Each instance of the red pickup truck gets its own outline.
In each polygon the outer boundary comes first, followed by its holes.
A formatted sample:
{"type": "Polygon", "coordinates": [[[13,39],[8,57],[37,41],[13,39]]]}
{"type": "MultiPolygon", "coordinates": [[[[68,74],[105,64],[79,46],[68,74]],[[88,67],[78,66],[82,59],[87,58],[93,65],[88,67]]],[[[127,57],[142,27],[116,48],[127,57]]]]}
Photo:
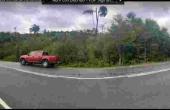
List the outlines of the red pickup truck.
{"type": "Polygon", "coordinates": [[[21,65],[32,64],[42,64],[43,68],[44,67],[54,66],[54,65],[59,63],[60,62],[60,58],[59,56],[49,55],[48,56],[48,52],[40,51],[34,51],[30,52],[28,55],[24,55],[20,56],[20,61],[21,65]]]}

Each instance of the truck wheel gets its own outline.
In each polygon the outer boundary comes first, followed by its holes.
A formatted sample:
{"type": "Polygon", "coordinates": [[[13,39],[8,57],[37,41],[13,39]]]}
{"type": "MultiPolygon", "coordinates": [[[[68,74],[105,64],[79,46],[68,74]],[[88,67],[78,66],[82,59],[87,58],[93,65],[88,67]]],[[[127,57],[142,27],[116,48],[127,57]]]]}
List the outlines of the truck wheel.
{"type": "Polygon", "coordinates": [[[48,61],[46,60],[42,62],[43,67],[47,68],[49,65],[48,61]]]}
{"type": "Polygon", "coordinates": [[[51,67],[54,67],[56,65],[54,64],[50,64],[51,67]]]}
{"type": "Polygon", "coordinates": [[[21,65],[26,65],[26,63],[25,59],[21,59],[20,61],[21,65]]]}

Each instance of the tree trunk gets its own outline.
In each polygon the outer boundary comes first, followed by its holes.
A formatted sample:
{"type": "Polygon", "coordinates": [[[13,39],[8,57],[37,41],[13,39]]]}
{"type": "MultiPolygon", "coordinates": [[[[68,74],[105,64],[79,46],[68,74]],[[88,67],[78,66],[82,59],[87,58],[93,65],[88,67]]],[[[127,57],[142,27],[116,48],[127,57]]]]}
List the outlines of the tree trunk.
{"type": "Polygon", "coordinates": [[[122,65],[122,56],[119,52],[119,65],[122,65]]]}
{"type": "Polygon", "coordinates": [[[18,63],[20,55],[18,43],[16,46],[16,60],[18,63]]]}
{"type": "Polygon", "coordinates": [[[122,55],[123,57],[122,50],[122,45],[119,45],[118,47],[119,59],[119,63],[117,64],[122,65],[122,55]]]}
{"type": "Polygon", "coordinates": [[[97,35],[98,31],[98,25],[99,17],[97,7],[96,9],[96,30],[95,34],[97,35]]]}
{"type": "Polygon", "coordinates": [[[147,62],[147,47],[146,42],[145,40],[144,49],[144,61],[147,62]]]}

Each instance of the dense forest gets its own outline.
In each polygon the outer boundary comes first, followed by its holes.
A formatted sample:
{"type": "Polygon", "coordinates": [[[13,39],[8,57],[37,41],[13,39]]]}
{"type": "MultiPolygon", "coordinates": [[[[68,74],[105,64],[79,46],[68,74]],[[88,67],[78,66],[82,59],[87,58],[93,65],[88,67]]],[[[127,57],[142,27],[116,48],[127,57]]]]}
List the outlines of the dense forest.
{"type": "MultiPolygon", "coordinates": [[[[99,32],[97,36],[93,30],[74,31],[68,32],[48,31],[44,31],[44,33],[38,33],[38,31],[33,31],[36,29],[30,28],[33,33],[27,34],[21,34],[17,32],[13,33],[7,32],[9,33],[0,32],[0,59],[7,61],[18,61],[19,55],[26,54],[33,50],[42,50],[47,51],[51,54],[56,55],[60,55],[62,59],[62,65],[66,66],[83,67],[102,67],[118,65],[122,65],[137,64],[146,62],[150,62],[167,61],[170,57],[170,36],[166,28],[160,27],[157,22],[151,19],[144,19],[136,16],[136,13],[130,12],[125,17],[120,14],[114,16],[112,22],[111,26],[108,30],[108,32],[103,33],[99,32]]],[[[42,27],[35,25],[33,27],[38,29],[42,27]]]]}

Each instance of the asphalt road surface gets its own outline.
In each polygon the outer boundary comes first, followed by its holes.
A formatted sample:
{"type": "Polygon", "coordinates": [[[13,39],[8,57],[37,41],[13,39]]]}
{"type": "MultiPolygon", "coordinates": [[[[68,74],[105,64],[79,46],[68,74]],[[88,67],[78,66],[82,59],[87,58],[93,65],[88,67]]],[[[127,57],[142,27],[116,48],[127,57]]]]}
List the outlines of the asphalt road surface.
{"type": "Polygon", "coordinates": [[[0,97],[12,108],[76,108],[170,108],[170,62],[161,63],[156,65],[146,65],[142,67],[130,67],[114,69],[76,69],[54,68],[42,68],[38,66],[22,66],[18,63],[4,62],[0,62],[0,97]],[[52,77],[55,76],[62,76],[63,77],[52,77]],[[142,73],[140,76],[136,75],[142,73]],[[127,77],[128,75],[134,77],[127,77]],[[146,74],[150,72],[152,74],[146,74]],[[124,77],[118,77],[120,76],[126,76],[124,77]]]}

